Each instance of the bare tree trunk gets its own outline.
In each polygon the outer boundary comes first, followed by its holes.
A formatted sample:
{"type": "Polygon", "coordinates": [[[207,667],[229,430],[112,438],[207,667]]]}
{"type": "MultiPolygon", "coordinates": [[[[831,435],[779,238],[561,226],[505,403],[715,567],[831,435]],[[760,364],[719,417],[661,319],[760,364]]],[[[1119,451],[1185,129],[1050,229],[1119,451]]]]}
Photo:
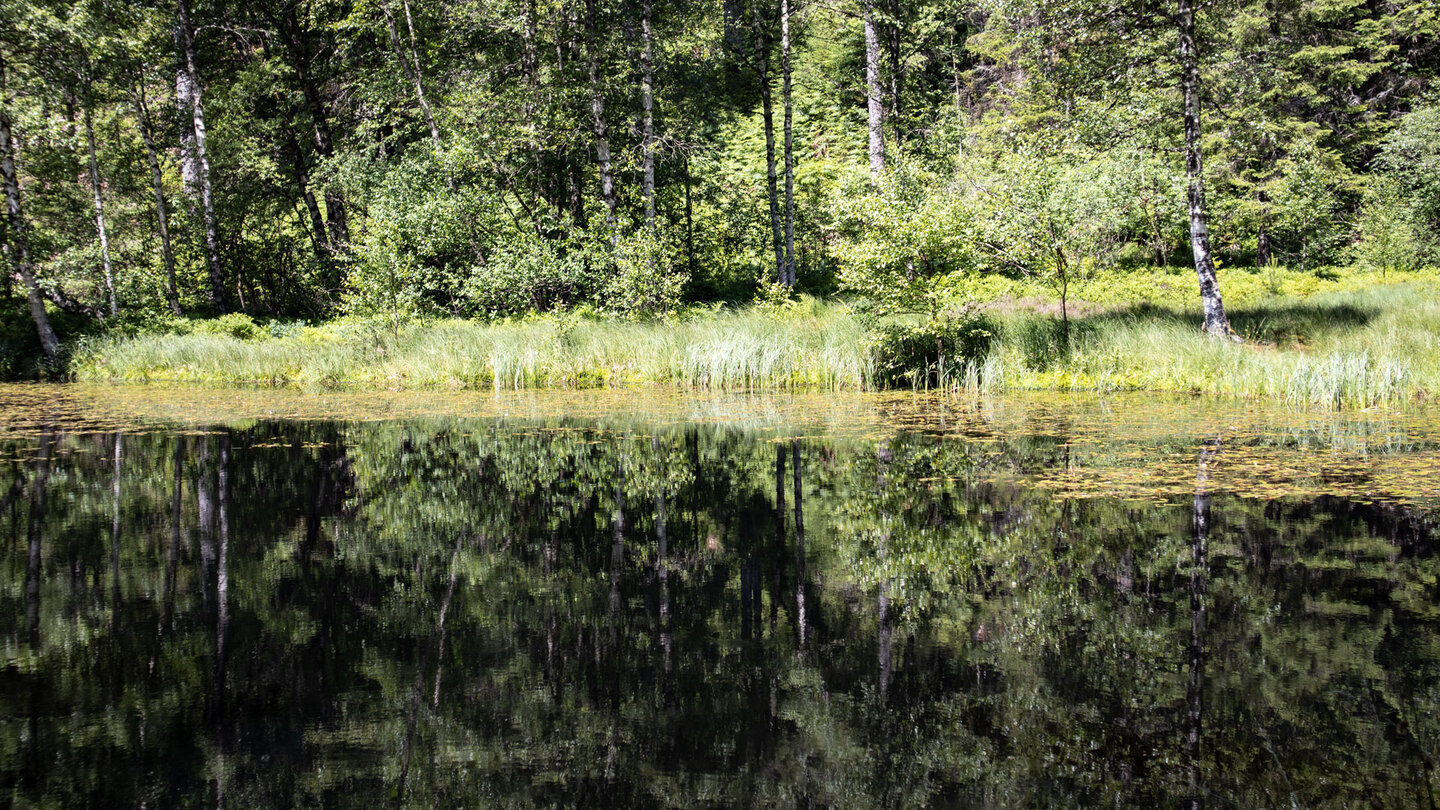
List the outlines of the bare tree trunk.
{"type": "Polygon", "coordinates": [[[883,133],[884,113],[881,95],[879,68],[880,60],[878,38],[874,21],[874,0],[865,0],[864,15],[864,30],[866,53],[866,75],[869,145],[870,173],[872,183],[877,183],[884,172],[886,161],[883,133]]]}
{"type": "Polygon", "coordinates": [[[654,154],[655,140],[653,118],[653,94],[654,76],[652,20],[653,0],[641,0],[642,15],[641,19],[642,39],[641,64],[642,84],[642,158],[643,172],[642,191],[645,207],[645,221],[647,229],[653,232],[655,225],[655,179],[654,154]]]}
{"type": "Polygon", "coordinates": [[[757,67],[761,95],[763,127],[765,136],[767,175],[767,195],[773,250],[775,258],[775,279],[777,283],[784,283],[785,257],[779,204],[774,129],[773,103],[770,74],[769,43],[760,1],[756,0],[753,10],[753,26],[755,31],[757,67]]]}
{"type": "Polygon", "coordinates": [[[118,315],[119,305],[109,247],[102,192],[102,183],[99,170],[91,107],[87,102],[83,111],[83,116],[87,140],[89,168],[97,231],[100,243],[104,282],[107,290],[109,313],[112,317],[118,315]]]}
{"type": "Polygon", "coordinates": [[[210,280],[210,296],[212,305],[219,314],[231,311],[220,256],[218,228],[214,210],[211,178],[206,146],[206,127],[203,113],[202,92],[198,69],[198,62],[188,4],[190,0],[178,0],[179,33],[184,56],[186,78],[190,103],[191,121],[194,137],[195,168],[203,216],[205,249],[210,280]]]}
{"type": "MultiPolygon", "coordinates": [[[[38,334],[45,362],[52,367],[57,363],[59,355],[59,340],[50,323],[42,294],[35,279],[29,253],[27,226],[23,214],[15,155],[17,151],[8,104],[0,105],[0,172],[3,176],[7,208],[8,233],[7,238],[11,256],[26,291],[28,306],[38,334]]],[[[0,84],[4,83],[4,63],[0,60],[0,84]]]]}
{"type": "Polygon", "coordinates": [[[148,109],[145,99],[143,78],[139,78],[132,89],[132,103],[135,108],[152,178],[158,229],[162,251],[162,258],[166,274],[166,299],[171,312],[177,316],[183,315],[178,296],[175,259],[169,231],[169,220],[164,191],[163,176],[159,162],[158,151],[151,127],[148,109]]]}
{"type": "Polygon", "coordinates": [[[606,222],[609,229],[612,246],[618,244],[617,219],[617,201],[613,175],[603,92],[600,83],[598,29],[596,7],[598,0],[586,0],[586,46],[588,66],[588,78],[591,95],[591,107],[595,136],[595,142],[602,200],[607,208],[606,222]]]}
{"type": "Polygon", "coordinates": [[[793,287],[796,281],[796,267],[794,247],[795,213],[794,182],[793,110],[792,95],[792,70],[790,24],[791,9],[789,0],[781,0],[781,38],[784,178],[784,255],[780,283],[793,287]]]}
{"type": "Polygon", "coordinates": [[[1204,314],[1203,332],[1212,336],[1225,337],[1233,335],[1220,294],[1209,238],[1202,167],[1200,92],[1199,84],[1198,55],[1196,50],[1194,0],[1179,0],[1179,45],[1184,103],[1185,146],[1191,240],[1204,314]]]}

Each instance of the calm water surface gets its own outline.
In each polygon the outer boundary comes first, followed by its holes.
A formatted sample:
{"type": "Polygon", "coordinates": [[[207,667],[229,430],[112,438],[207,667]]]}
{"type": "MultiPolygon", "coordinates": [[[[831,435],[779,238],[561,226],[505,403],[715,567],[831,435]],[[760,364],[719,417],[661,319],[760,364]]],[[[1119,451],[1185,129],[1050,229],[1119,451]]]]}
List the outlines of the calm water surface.
{"type": "Polygon", "coordinates": [[[0,386],[0,774],[14,807],[1420,807],[1440,801],[1440,518],[1440,421],[1435,413],[1306,415],[1172,399],[970,401],[901,397],[682,398],[653,395],[364,395],[0,386]]]}

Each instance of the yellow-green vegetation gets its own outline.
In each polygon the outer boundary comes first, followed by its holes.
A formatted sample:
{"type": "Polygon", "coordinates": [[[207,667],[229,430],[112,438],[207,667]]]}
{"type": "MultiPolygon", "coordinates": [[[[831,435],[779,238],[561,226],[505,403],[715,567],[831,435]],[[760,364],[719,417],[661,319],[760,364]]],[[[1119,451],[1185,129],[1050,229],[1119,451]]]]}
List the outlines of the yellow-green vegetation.
{"type": "Polygon", "coordinates": [[[390,388],[587,388],[669,383],[696,388],[858,390],[870,386],[873,375],[864,327],[847,306],[806,300],[786,305],[755,307],[737,311],[704,309],[670,320],[650,322],[624,321],[569,314],[488,323],[452,320],[400,324],[381,320],[343,320],[316,327],[281,327],[273,334],[230,315],[244,336],[209,327],[186,334],[155,334],[98,340],[79,349],[72,366],[78,380],[193,381],[274,385],[349,385],[390,388]]]}
{"type": "Polygon", "coordinates": [[[924,325],[918,316],[878,317],[846,304],[809,299],[734,309],[700,309],[662,321],[620,321],[576,313],[491,322],[453,320],[405,323],[379,320],[340,320],[316,327],[279,323],[264,327],[240,316],[186,324],[166,332],[100,339],[78,348],[71,368],[78,379],[92,381],[184,381],[281,386],[349,386],[398,389],[488,389],[621,387],[656,384],[705,389],[868,390],[887,384],[984,390],[1141,390],[1208,393],[1325,407],[1404,403],[1440,392],[1440,280],[1433,274],[1316,274],[1275,271],[1226,273],[1224,284],[1241,343],[1204,338],[1186,284],[1194,281],[1175,273],[1083,280],[1066,327],[1043,288],[1001,278],[979,281],[966,297],[983,301],[965,323],[984,338],[968,342],[970,355],[951,349],[941,365],[936,354],[888,355],[894,324],[924,325]],[[910,362],[916,372],[906,377],[886,373],[886,363],[910,362]]]}

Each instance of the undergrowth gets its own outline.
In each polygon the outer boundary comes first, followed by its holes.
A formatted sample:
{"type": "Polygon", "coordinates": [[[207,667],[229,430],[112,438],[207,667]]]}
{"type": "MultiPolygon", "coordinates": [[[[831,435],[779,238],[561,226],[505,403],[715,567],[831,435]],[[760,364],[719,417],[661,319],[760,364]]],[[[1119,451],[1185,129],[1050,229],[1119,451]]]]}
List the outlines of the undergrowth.
{"type": "Polygon", "coordinates": [[[1296,293],[1247,297],[1236,273],[1229,273],[1225,290],[1233,326],[1244,342],[1218,341],[1201,336],[1196,306],[1164,304],[1165,290],[1132,295],[1129,304],[1084,302],[1072,310],[1068,326],[1055,317],[1043,297],[1030,305],[1017,305],[1013,283],[990,280],[990,304],[934,324],[918,318],[877,320],[846,304],[805,298],[788,302],[773,300],[744,309],[699,309],[661,321],[620,321],[577,312],[487,323],[455,320],[412,323],[347,318],[317,326],[289,323],[258,324],[241,317],[163,325],[158,330],[90,339],[73,348],[72,373],[81,381],[185,381],[282,386],[504,389],[543,387],[621,387],[661,384],[700,389],[853,390],[905,387],[994,391],[1035,389],[1193,392],[1275,400],[1313,408],[1406,403],[1440,391],[1440,301],[1436,276],[1413,274],[1396,280],[1351,273],[1328,279],[1277,277],[1296,293]]]}

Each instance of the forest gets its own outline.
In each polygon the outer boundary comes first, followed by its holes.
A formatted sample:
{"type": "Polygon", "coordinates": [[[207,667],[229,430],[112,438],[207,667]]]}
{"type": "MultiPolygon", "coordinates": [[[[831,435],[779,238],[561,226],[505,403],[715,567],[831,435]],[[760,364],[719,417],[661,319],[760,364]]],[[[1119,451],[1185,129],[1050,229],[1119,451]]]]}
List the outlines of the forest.
{"type": "MultiPolygon", "coordinates": [[[[1440,249],[1440,98],[1433,94],[1440,10],[1421,0],[809,0],[473,0],[441,4],[394,0],[79,0],[6,0],[0,37],[0,160],[7,204],[1,353],[7,375],[62,368],[75,347],[105,336],[213,331],[283,335],[326,322],[405,324],[459,319],[505,323],[557,312],[584,321],[682,320],[690,313],[841,300],[871,332],[883,318],[911,314],[962,351],[977,302],[1028,289],[1056,302],[1067,346],[1076,289],[1132,303],[1157,283],[1211,335],[1256,336],[1229,323],[1221,292],[1252,284],[1271,290],[1358,273],[1428,277],[1440,249]]],[[[941,343],[934,382],[946,379],[941,343]]]]}

